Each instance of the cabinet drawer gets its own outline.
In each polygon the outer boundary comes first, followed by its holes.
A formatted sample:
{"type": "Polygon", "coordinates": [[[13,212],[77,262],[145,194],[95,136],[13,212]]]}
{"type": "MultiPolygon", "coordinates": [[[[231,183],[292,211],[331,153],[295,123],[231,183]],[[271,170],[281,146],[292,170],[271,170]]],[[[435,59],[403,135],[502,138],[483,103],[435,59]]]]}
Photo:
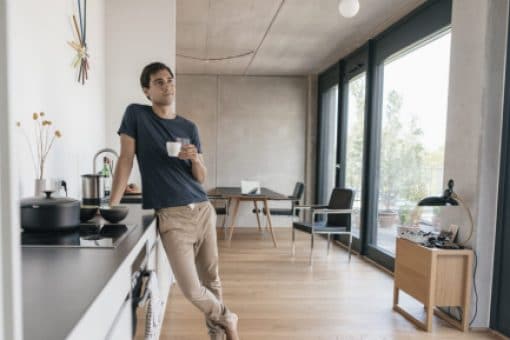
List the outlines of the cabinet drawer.
{"type": "Polygon", "coordinates": [[[395,285],[423,303],[428,303],[430,284],[431,280],[430,276],[432,260],[432,252],[426,248],[422,247],[404,239],[397,239],[396,257],[395,264],[395,285]]]}

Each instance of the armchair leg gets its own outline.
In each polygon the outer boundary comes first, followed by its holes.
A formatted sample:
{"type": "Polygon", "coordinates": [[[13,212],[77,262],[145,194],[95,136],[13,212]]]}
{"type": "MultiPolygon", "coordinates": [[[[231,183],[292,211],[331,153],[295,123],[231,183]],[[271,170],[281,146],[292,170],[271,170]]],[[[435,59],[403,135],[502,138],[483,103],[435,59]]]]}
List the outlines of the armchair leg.
{"type": "Polygon", "coordinates": [[[352,233],[349,233],[349,248],[348,250],[349,262],[351,261],[352,247],[352,233]]]}
{"type": "Polygon", "coordinates": [[[331,238],[331,234],[327,234],[328,241],[327,242],[327,256],[329,256],[330,248],[331,238]]]}
{"type": "Polygon", "coordinates": [[[314,235],[312,231],[311,236],[311,241],[310,258],[309,260],[310,266],[312,265],[313,257],[314,239],[314,235]]]}

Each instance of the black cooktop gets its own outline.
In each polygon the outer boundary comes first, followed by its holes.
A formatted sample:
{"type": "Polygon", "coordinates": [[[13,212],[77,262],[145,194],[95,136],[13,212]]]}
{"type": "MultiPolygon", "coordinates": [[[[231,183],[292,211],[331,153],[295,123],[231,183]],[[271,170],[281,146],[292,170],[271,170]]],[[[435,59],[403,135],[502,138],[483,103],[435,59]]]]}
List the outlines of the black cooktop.
{"type": "Polygon", "coordinates": [[[134,229],[134,225],[116,224],[108,224],[100,225],[85,223],[70,231],[60,231],[56,232],[48,231],[43,232],[25,231],[21,231],[21,243],[23,247],[69,247],[92,248],[114,248],[134,229]]]}

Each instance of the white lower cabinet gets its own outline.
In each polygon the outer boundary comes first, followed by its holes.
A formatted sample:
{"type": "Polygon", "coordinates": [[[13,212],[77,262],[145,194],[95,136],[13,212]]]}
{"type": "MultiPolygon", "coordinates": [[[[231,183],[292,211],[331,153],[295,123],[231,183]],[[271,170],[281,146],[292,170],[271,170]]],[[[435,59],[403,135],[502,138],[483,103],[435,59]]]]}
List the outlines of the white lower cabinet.
{"type": "MultiPolygon", "coordinates": [[[[147,230],[120,267],[91,306],[65,340],[87,340],[96,339],[119,340],[132,340],[132,307],[131,292],[132,266],[136,259],[144,248],[148,250],[147,269],[156,271],[158,279],[160,298],[166,303],[162,311],[163,315],[173,280],[173,274],[162,243],[157,231],[156,220],[147,230]]],[[[145,327],[145,320],[138,320],[137,327],[145,327]]]]}
{"type": "MultiPolygon", "coordinates": [[[[130,295],[131,291],[132,267],[135,260],[145,247],[154,245],[157,241],[156,221],[154,221],[124,260],[124,261],[96,299],[82,317],[82,318],[66,338],[66,340],[99,340],[103,339],[114,340],[132,340],[132,312],[130,295]]],[[[155,260],[149,258],[149,262],[155,260]]]]}
{"type": "Polygon", "coordinates": [[[160,238],[158,236],[157,243],[157,247],[156,251],[157,259],[157,266],[156,268],[161,295],[162,300],[166,300],[168,297],[172,283],[174,282],[174,278],[173,273],[171,268],[163,245],[160,238]]]}
{"type": "Polygon", "coordinates": [[[120,310],[107,336],[106,335],[106,340],[132,340],[132,311],[131,304],[132,300],[128,297],[125,301],[120,310]]]}
{"type": "MultiPolygon", "coordinates": [[[[158,285],[159,289],[160,297],[165,303],[161,311],[162,315],[161,317],[163,318],[171,286],[173,282],[173,274],[165,251],[162,243],[160,237],[157,237],[156,241],[151,248],[148,259],[147,268],[149,270],[155,271],[158,279],[158,285]]],[[[146,320],[142,319],[137,321],[137,328],[141,328],[145,327],[145,321],[146,320]]],[[[161,326],[158,331],[159,335],[161,331],[161,326]]]]}

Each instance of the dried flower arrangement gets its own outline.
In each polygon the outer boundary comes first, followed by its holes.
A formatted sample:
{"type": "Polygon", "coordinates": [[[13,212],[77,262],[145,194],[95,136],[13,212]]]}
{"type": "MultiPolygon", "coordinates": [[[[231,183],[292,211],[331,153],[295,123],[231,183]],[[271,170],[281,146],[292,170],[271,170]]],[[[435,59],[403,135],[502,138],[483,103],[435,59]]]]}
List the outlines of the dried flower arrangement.
{"type": "Polygon", "coordinates": [[[44,179],[44,167],[48,154],[51,149],[56,138],[61,138],[62,134],[60,130],[54,128],[52,121],[45,119],[45,115],[44,111],[39,113],[33,113],[32,118],[34,122],[35,138],[35,145],[37,157],[37,163],[36,160],[34,150],[31,142],[25,130],[22,126],[20,121],[15,124],[21,129],[23,133],[31,153],[33,165],[34,165],[34,171],[38,179],[44,179]]]}

